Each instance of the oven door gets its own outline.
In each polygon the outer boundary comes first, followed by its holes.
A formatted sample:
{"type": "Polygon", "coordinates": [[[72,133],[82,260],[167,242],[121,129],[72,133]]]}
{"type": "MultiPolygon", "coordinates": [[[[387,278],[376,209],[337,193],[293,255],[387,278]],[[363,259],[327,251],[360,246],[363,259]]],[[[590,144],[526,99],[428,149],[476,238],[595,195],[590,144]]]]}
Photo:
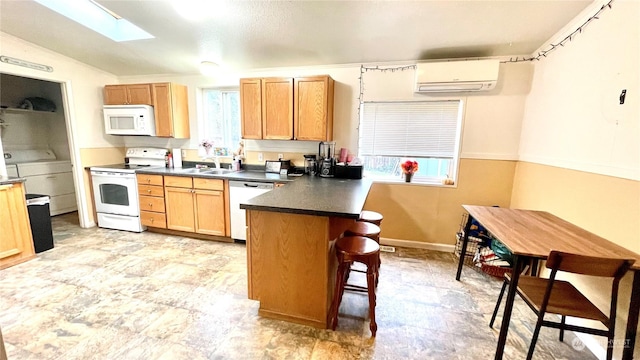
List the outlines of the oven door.
{"type": "Polygon", "coordinates": [[[103,213],[133,216],[139,216],[139,204],[136,178],[134,173],[125,173],[101,171],[95,171],[91,171],[95,205],[97,213],[103,213]]]}

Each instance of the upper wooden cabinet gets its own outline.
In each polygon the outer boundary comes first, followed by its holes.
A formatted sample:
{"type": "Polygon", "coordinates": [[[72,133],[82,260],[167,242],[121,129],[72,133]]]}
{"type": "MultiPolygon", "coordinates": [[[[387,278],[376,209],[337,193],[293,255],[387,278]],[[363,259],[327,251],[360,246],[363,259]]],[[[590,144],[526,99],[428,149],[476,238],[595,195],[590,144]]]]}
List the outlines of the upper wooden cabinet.
{"type": "Polygon", "coordinates": [[[315,77],[240,79],[242,137],[246,139],[315,140],[322,141],[333,140],[333,98],[334,80],[327,76],[313,76],[315,77]]]}
{"type": "Polygon", "coordinates": [[[152,83],[146,84],[106,85],[104,91],[104,105],[151,105],[154,109],[156,132],[156,137],[168,137],[185,139],[190,137],[187,86],[170,83],[152,83]]]}
{"type": "Polygon", "coordinates": [[[334,80],[328,76],[317,76],[313,77],[303,77],[294,79],[294,126],[296,140],[307,140],[330,141],[333,139],[333,109],[334,87],[334,80]]]}
{"type": "Polygon", "coordinates": [[[186,138],[190,138],[188,105],[187,86],[170,83],[151,83],[154,102],[154,111],[156,127],[156,136],[161,137],[186,138]]]}
{"type": "Polygon", "coordinates": [[[262,82],[262,125],[263,139],[271,139],[288,140],[293,139],[293,78],[264,78],[262,82]]]}
{"type": "Polygon", "coordinates": [[[105,105],[126,105],[130,104],[143,105],[148,105],[153,106],[153,100],[151,86],[150,84],[128,84],[126,85],[107,85],[104,89],[104,101],[105,105]]]}
{"type": "Polygon", "coordinates": [[[240,79],[241,124],[242,138],[247,139],[262,139],[262,79],[240,79]]]}

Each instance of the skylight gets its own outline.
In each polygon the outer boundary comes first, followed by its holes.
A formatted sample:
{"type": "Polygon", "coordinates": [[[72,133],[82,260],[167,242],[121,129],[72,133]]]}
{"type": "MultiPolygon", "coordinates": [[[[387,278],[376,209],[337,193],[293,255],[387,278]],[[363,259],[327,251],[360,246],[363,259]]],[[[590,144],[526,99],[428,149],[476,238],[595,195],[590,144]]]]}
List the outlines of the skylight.
{"type": "Polygon", "coordinates": [[[101,5],[91,0],[34,0],[38,3],[64,16],[117,42],[137,40],[154,38],[155,37],[101,5]]]}

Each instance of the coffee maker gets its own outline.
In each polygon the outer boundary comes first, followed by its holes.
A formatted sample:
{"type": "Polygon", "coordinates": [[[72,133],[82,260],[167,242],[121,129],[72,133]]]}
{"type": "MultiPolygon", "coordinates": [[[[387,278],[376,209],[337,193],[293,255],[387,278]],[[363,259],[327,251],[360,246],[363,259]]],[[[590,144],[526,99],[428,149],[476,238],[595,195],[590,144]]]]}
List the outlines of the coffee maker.
{"type": "Polygon", "coordinates": [[[312,176],[316,175],[317,168],[316,165],[316,159],[317,155],[315,154],[307,154],[309,155],[304,155],[305,161],[305,174],[312,175],[312,176]]]}
{"type": "Polygon", "coordinates": [[[319,155],[318,172],[321,177],[334,177],[335,166],[336,162],[334,157],[335,155],[335,142],[319,142],[319,155]]]}

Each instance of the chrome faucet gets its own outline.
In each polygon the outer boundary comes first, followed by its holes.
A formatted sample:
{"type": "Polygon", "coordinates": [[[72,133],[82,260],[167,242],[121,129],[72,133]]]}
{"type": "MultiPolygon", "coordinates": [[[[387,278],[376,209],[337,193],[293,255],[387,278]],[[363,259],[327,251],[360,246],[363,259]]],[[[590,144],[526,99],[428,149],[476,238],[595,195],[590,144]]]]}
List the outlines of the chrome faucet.
{"type": "Polygon", "coordinates": [[[215,162],[215,167],[216,169],[220,169],[220,161],[218,156],[215,156],[214,160],[215,162]]]}

